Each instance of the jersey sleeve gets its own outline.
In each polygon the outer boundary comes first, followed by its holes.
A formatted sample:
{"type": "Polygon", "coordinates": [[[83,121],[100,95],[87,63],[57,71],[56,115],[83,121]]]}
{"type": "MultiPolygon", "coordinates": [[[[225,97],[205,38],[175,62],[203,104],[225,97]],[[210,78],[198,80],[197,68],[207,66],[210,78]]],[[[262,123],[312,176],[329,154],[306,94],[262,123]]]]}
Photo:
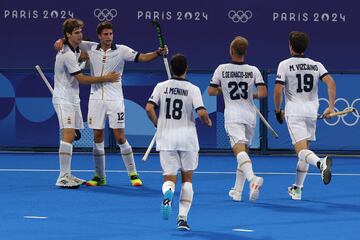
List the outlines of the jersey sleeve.
{"type": "Polygon", "coordinates": [[[285,66],[283,62],[281,62],[278,67],[277,72],[276,79],[276,83],[284,85],[285,84],[286,76],[286,71],[285,66]]]}
{"type": "Polygon", "coordinates": [[[138,62],[138,60],[140,53],[139,53],[131,48],[127,46],[123,45],[116,45],[120,50],[123,56],[125,61],[131,61],[138,62]]]}
{"type": "Polygon", "coordinates": [[[318,63],[319,71],[319,73],[320,77],[318,78],[322,79],[327,75],[329,74],[325,67],[322,65],[324,64],[318,63]]]}
{"type": "Polygon", "coordinates": [[[217,87],[221,86],[221,72],[220,65],[214,72],[213,76],[210,82],[210,86],[213,87],[217,88],[217,87]]]}
{"type": "Polygon", "coordinates": [[[82,41],[80,45],[79,46],[81,50],[82,51],[86,52],[91,51],[89,50],[93,47],[91,46],[95,46],[99,44],[98,43],[89,41],[82,41]]]}
{"type": "Polygon", "coordinates": [[[76,58],[76,55],[70,52],[69,51],[66,55],[64,60],[64,64],[67,70],[71,76],[74,76],[80,73],[81,73],[81,69],[78,62],[76,58]]]}
{"type": "Polygon", "coordinates": [[[148,98],[148,103],[153,104],[155,107],[156,109],[159,105],[160,99],[160,94],[159,85],[157,84],[154,89],[149,99],[148,98]]]}
{"type": "Polygon", "coordinates": [[[195,87],[193,93],[193,106],[196,111],[198,111],[200,109],[205,109],[203,102],[201,93],[199,88],[197,87],[195,87]]]}
{"type": "Polygon", "coordinates": [[[254,67],[255,84],[256,88],[258,86],[262,86],[266,85],[264,81],[261,73],[257,67],[254,67]]]}

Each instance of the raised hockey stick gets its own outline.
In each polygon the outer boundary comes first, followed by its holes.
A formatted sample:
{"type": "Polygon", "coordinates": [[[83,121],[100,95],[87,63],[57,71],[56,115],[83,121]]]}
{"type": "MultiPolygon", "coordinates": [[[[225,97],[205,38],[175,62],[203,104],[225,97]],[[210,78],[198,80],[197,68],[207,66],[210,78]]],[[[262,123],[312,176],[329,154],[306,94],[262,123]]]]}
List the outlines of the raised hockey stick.
{"type": "MultiPolygon", "coordinates": [[[[352,112],[355,112],[355,108],[351,108],[351,107],[349,108],[345,108],[344,110],[336,112],[330,114],[330,117],[340,116],[341,115],[345,115],[352,112]]],[[[322,114],[318,116],[318,119],[323,119],[326,117],[324,116],[326,115],[322,114]]]]}
{"type": "MultiPolygon", "coordinates": [[[[47,79],[39,65],[36,65],[35,67],[37,71],[46,85],[52,95],[53,95],[53,89],[51,85],[47,79]]],[[[77,141],[81,139],[81,134],[79,130],[77,129],[75,129],[75,136],[74,140],[77,141]]]]}
{"type": "MultiPolygon", "coordinates": [[[[160,24],[157,20],[152,20],[152,24],[155,28],[157,33],[157,37],[159,42],[159,45],[162,49],[165,45],[165,44],[161,29],[160,24]]],[[[144,161],[146,161],[149,154],[155,143],[156,137],[156,131],[144,155],[142,159],[144,161]]],[[[167,55],[164,55],[163,58],[165,68],[167,73],[168,79],[172,78],[171,77],[171,74],[167,57],[167,55]]]]}
{"type": "MultiPolygon", "coordinates": [[[[155,28],[156,30],[159,43],[160,48],[164,48],[165,44],[161,29],[160,24],[157,20],[152,20],[152,24],[155,28]]],[[[170,79],[171,78],[171,74],[167,57],[167,55],[163,55],[163,59],[164,63],[168,78],[170,79]]]]}

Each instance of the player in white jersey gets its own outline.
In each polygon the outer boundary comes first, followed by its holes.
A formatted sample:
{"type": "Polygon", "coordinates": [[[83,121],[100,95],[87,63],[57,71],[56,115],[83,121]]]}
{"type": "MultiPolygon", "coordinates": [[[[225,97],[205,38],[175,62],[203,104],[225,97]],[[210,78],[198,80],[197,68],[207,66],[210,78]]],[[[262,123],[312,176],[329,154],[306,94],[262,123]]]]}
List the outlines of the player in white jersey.
{"type": "Polygon", "coordinates": [[[319,105],[318,98],[318,80],[320,79],[327,85],[328,91],[329,106],[323,115],[328,118],[330,114],[334,112],[334,106],[336,91],[336,86],[334,81],[322,64],[306,57],[304,54],[308,44],[308,37],[306,33],[293,31],[289,35],[289,48],[291,57],[281,62],[278,67],[274,92],[274,100],[276,117],[279,123],[283,124],[283,117],[285,117],[291,139],[298,157],[295,184],[288,188],[288,192],[292,199],[297,200],[301,200],[302,189],[307,172],[310,164],[319,168],[321,172],[321,176],[324,184],[330,184],[331,176],[332,159],[327,156],[321,159],[313,152],[309,148],[309,141],[315,141],[317,114],[319,105]],[[282,96],[283,88],[285,95],[285,112],[281,111],[282,96]]]}
{"type": "Polygon", "coordinates": [[[83,21],[76,19],[67,19],[63,24],[63,31],[65,38],[65,44],[63,50],[57,53],[55,64],[54,90],[53,97],[53,104],[58,117],[60,129],[61,129],[61,139],[59,151],[60,174],[56,183],[56,185],[60,187],[71,188],[78,187],[86,181],[78,178],[77,178],[71,174],[71,160],[73,148],[72,143],[75,136],[75,129],[83,128],[83,124],[82,115],[80,107],[79,88],[79,82],[83,84],[99,83],[107,81],[118,81],[120,75],[114,72],[110,72],[106,75],[98,77],[91,77],[82,74],[79,66],[78,59],[80,55],[79,46],[82,40],[82,35],[83,21]]]}
{"type": "Polygon", "coordinates": [[[192,180],[193,172],[197,167],[199,146],[194,117],[194,110],[197,111],[200,120],[211,128],[212,123],[204,106],[201,95],[200,89],[185,79],[187,70],[187,61],[185,56],[181,54],[175,54],[172,58],[170,64],[171,69],[174,76],[168,80],[157,84],[146,106],[146,110],[149,118],[157,128],[156,139],[156,150],[160,152],[160,161],[164,177],[164,181],[162,187],[162,191],[164,195],[161,207],[161,214],[164,219],[168,219],[171,212],[171,206],[175,189],[176,180],[178,170],[181,170],[182,182],[180,197],[178,219],[178,230],[190,230],[187,220],[187,216],[190,209],[193,197],[193,193],[192,180]],[[160,107],[159,116],[156,115],[155,108],[160,107]]]}
{"type": "Polygon", "coordinates": [[[242,193],[246,178],[249,182],[249,200],[254,201],[259,197],[259,190],[263,183],[263,178],[255,175],[252,168],[252,163],[248,154],[250,145],[254,134],[254,130],[256,126],[256,112],[253,100],[263,98],[267,96],[267,89],[260,72],[257,67],[244,63],[245,56],[248,46],[248,41],[244,37],[236,36],[230,45],[230,54],[232,62],[219,65],[215,71],[212,79],[208,88],[208,95],[213,96],[223,94],[225,105],[224,115],[225,123],[225,129],[228,135],[231,146],[238,163],[237,167],[235,185],[229,192],[229,196],[235,201],[241,201],[242,193]],[[252,91],[256,86],[257,92],[252,91]]]}
{"type": "Polygon", "coordinates": [[[114,71],[120,73],[120,81],[113,83],[104,83],[92,84],[89,101],[88,122],[89,127],[94,130],[93,158],[94,158],[96,172],[94,177],[86,183],[89,186],[98,186],[106,184],[105,167],[104,134],[105,123],[108,117],[110,127],[113,131],[115,139],[118,145],[132,185],[135,186],[141,186],[142,182],[139,177],[137,172],[131,145],[127,141],[124,130],[125,126],[125,109],[122,88],[121,76],[123,72],[125,61],[146,62],[151,61],[165,53],[168,48],[160,48],[156,51],[143,54],[136,51],[124,45],[115,45],[113,42],[113,26],[110,22],[106,21],[101,23],[97,26],[97,32],[100,43],[84,42],[79,46],[87,52],[90,62],[91,75],[96,76],[101,76],[109,72],[114,71]]]}

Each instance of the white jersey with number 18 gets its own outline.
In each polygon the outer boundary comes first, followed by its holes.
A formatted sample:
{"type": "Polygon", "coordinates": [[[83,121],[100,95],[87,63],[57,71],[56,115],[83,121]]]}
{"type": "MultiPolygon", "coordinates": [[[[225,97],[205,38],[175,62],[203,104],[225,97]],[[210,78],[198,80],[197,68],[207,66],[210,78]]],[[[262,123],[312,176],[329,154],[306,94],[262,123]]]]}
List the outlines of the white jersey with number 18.
{"type": "Polygon", "coordinates": [[[158,120],[156,140],[156,151],[199,151],[199,146],[194,117],[194,110],[204,108],[200,90],[199,88],[186,80],[174,78],[157,84],[148,102],[160,107],[158,120]]]}

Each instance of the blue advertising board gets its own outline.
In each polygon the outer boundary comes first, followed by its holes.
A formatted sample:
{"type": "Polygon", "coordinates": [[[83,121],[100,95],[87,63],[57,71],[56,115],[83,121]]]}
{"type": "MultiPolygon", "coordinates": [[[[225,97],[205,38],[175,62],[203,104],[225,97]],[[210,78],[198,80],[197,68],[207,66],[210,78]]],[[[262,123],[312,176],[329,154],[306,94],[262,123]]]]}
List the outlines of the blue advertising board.
{"type": "MultiPolygon", "coordinates": [[[[0,147],[59,147],[59,128],[56,114],[52,105],[51,95],[39,75],[33,70],[20,71],[0,70],[0,133],[0,147]]],[[[125,72],[123,76],[123,88],[125,100],[126,116],[126,125],[125,130],[127,138],[134,148],[146,148],[154,135],[155,129],[147,116],[144,108],[156,84],[161,81],[167,79],[165,72],[140,72],[125,72]]],[[[209,128],[202,124],[196,116],[196,122],[200,145],[201,149],[229,149],[230,145],[224,127],[224,105],[222,97],[209,97],[206,90],[213,73],[201,73],[189,73],[186,78],[199,87],[202,93],[204,103],[214,123],[213,127],[209,128]]],[[[75,147],[92,147],[93,143],[92,129],[85,128],[81,130],[82,140],[73,143],[75,147]]],[[[87,107],[90,90],[88,86],[81,85],[80,89],[81,107],[84,121],[87,119],[87,107]]],[[[251,148],[260,148],[259,127],[257,127],[251,148]]],[[[45,75],[53,86],[53,70],[46,70],[45,75]]],[[[106,127],[105,146],[111,148],[109,131],[106,127]]]]}

